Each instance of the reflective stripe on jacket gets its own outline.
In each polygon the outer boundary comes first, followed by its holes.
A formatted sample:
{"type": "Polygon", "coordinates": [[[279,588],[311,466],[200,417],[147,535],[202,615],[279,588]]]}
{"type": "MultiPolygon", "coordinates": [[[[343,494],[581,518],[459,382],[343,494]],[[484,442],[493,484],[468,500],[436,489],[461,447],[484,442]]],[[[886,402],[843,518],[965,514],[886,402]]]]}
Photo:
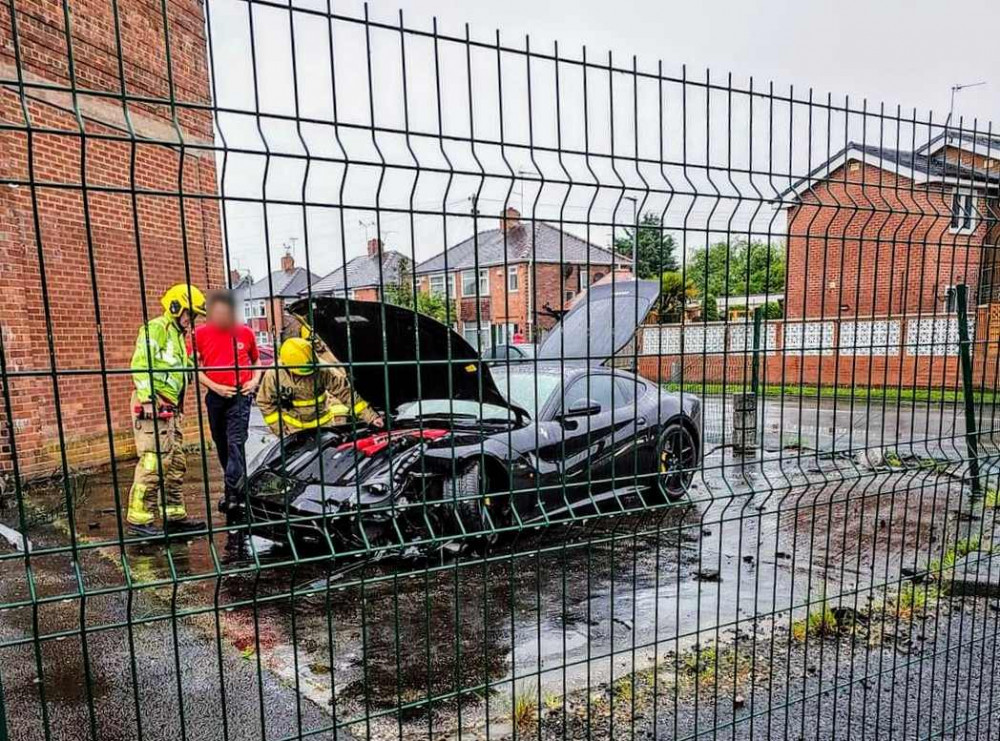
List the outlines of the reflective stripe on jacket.
{"type": "MultiPolygon", "coordinates": [[[[319,368],[315,374],[303,375],[294,374],[283,368],[266,370],[257,393],[257,403],[261,410],[265,423],[277,433],[283,425],[291,430],[310,429],[329,424],[345,421],[350,416],[351,387],[345,372],[336,368],[319,368]]],[[[353,413],[367,422],[376,416],[368,407],[368,403],[354,395],[353,413]]]]}
{"type": "Polygon", "coordinates": [[[148,402],[155,396],[162,397],[175,404],[179,403],[187,382],[187,374],[193,363],[187,352],[184,336],[176,322],[171,318],[165,315],[156,318],[141,327],[138,333],[130,366],[137,398],[142,402],[148,402]]]}

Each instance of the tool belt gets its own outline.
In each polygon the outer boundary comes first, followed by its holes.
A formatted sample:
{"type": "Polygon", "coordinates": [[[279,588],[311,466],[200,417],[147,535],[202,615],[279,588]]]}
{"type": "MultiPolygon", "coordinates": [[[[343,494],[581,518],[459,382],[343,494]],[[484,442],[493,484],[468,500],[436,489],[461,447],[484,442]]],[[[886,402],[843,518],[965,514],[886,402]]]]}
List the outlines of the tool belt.
{"type": "Polygon", "coordinates": [[[168,421],[174,418],[178,411],[177,407],[173,404],[162,402],[155,405],[151,402],[142,403],[136,404],[133,409],[134,416],[137,421],[156,418],[162,421],[168,421]]]}

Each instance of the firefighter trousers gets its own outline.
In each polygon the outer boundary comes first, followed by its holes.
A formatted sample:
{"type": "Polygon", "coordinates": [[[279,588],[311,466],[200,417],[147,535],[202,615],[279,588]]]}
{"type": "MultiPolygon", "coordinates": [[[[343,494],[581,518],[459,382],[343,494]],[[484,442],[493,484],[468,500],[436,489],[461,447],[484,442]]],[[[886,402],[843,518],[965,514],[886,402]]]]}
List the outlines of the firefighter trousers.
{"type": "Polygon", "coordinates": [[[155,419],[136,414],[136,401],[133,397],[132,408],[133,431],[138,459],[128,500],[127,522],[136,525],[150,525],[159,514],[166,521],[184,520],[187,516],[182,487],[187,468],[183,447],[180,412],[170,417],[155,419]]]}

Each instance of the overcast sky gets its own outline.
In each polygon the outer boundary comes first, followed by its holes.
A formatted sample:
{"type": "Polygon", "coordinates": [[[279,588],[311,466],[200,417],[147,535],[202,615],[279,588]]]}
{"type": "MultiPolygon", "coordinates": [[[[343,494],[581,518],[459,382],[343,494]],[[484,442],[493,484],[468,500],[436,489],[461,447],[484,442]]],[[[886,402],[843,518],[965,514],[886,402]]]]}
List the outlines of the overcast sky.
{"type": "MultiPolygon", "coordinates": [[[[773,83],[776,96],[806,99],[843,105],[848,94],[850,110],[893,114],[899,104],[903,119],[945,121],[953,83],[988,83],[956,94],[954,123],[983,131],[1000,118],[1000,10],[997,2],[962,2],[960,15],[938,2],[753,2],[612,2],[592,0],[513,0],[457,3],[440,0],[400,0],[408,28],[429,30],[436,15],[440,34],[463,38],[467,21],[472,39],[492,42],[499,28],[503,44],[522,49],[528,32],[532,50],[549,55],[558,40],[560,58],[579,59],[586,44],[588,60],[605,63],[611,50],[616,67],[631,69],[633,53],[640,71],[655,72],[660,61],[669,83],[589,72],[585,81],[577,66],[560,63],[557,99],[555,65],[539,59],[527,72],[521,55],[504,55],[499,85],[495,53],[479,48],[467,59],[462,44],[441,43],[439,53],[443,133],[494,142],[499,136],[501,88],[506,150],[482,144],[473,151],[459,141],[442,148],[432,136],[401,137],[386,133],[371,141],[364,26],[349,22],[333,23],[335,80],[330,76],[329,29],[320,15],[294,13],[295,67],[293,75],[288,11],[256,5],[252,30],[245,0],[209,0],[217,102],[224,108],[315,119],[299,133],[287,120],[263,118],[260,135],[253,115],[221,114],[218,123],[229,147],[272,152],[265,185],[263,157],[229,155],[224,182],[228,244],[234,263],[260,277],[266,264],[276,265],[284,243],[295,243],[296,259],[303,265],[307,243],[311,268],[321,275],[364,251],[365,239],[379,229],[385,243],[421,261],[474,231],[471,217],[438,217],[432,212],[471,214],[470,195],[479,192],[481,213],[495,214],[506,200],[546,221],[565,219],[565,228],[604,246],[611,240],[613,224],[630,223],[635,205],[623,195],[646,200],[644,210],[661,213],[686,250],[717,238],[781,236],[781,213],[763,205],[849,139],[904,149],[938,132],[884,120],[746,96],[752,74],[755,93],[773,83]],[[348,175],[336,161],[343,145],[350,160],[419,165],[420,179],[414,184],[412,168],[390,169],[379,184],[380,168],[353,165],[348,175]],[[599,153],[597,158],[547,156],[524,147],[532,136],[536,146],[599,153]],[[730,72],[735,95],[703,92],[708,67],[712,83],[725,86],[730,72]],[[612,145],[617,156],[676,163],[666,168],[609,160],[612,145]],[[487,178],[444,176],[449,169],[486,172],[487,178]],[[360,128],[331,127],[335,86],[338,120],[360,128]],[[513,183],[505,176],[507,166],[528,173],[513,183]],[[256,86],[249,63],[252,38],[257,60],[256,86]],[[314,159],[306,179],[302,156],[306,150],[314,159]],[[411,220],[406,212],[411,201],[421,214],[411,220]],[[573,182],[572,189],[538,180],[573,182]],[[669,198],[672,189],[697,195],[669,198]],[[678,85],[682,74],[699,85],[678,85]],[[266,219],[258,200],[269,198],[266,219]],[[532,85],[530,118],[526,81],[532,85]],[[577,187],[595,180],[602,188],[577,187]]],[[[376,126],[409,129],[433,135],[438,127],[433,46],[426,37],[407,36],[407,104],[404,109],[399,35],[383,29],[370,33],[376,126]]],[[[399,5],[379,2],[369,6],[371,20],[397,25],[399,5]]],[[[334,13],[361,18],[362,4],[338,2],[334,13]]],[[[291,0],[296,8],[326,10],[326,0],[291,0]]],[[[474,223],[480,230],[494,225],[485,216],[474,223]]]]}

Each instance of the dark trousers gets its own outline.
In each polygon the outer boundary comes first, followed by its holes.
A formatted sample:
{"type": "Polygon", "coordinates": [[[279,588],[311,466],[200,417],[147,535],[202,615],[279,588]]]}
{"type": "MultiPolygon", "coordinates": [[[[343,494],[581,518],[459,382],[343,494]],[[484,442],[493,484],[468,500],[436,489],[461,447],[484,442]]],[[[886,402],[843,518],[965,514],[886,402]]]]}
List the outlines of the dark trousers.
{"type": "Polygon", "coordinates": [[[210,430],[224,474],[225,498],[231,502],[242,501],[242,484],[246,472],[245,445],[247,440],[251,401],[251,397],[238,394],[228,399],[209,390],[206,395],[206,405],[210,430]]]}

